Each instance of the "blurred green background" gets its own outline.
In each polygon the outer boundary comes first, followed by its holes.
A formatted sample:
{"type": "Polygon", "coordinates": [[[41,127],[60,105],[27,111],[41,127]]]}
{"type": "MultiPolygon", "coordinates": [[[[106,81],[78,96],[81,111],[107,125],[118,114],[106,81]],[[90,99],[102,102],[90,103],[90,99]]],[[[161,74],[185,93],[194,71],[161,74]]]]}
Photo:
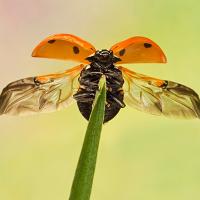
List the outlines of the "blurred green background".
{"type": "MultiPolygon", "coordinates": [[[[199,38],[200,32],[199,14],[200,2],[196,0],[170,0],[166,1],[156,0],[99,0],[56,0],[37,0],[33,1],[23,0],[0,0],[0,51],[1,59],[0,72],[1,76],[0,83],[0,90],[11,81],[26,77],[60,71],[73,66],[77,63],[31,58],[31,50],[46,36],[57,33],[71,33],[81,37],[95,45],[99,49],[108,48],[115,43],[132,36],[139,35],[148,37],[158,43],[166,54],[169,62],[165,65],[157,64],[148,64],[126,65],[129,69],[152,76],[179,82],[191,87],[200,94],[200,61],[199,56],[200,42],[199,38]]],[[[142,113],[127,106],[114,119],[104,126],[102,134],[96,171],[91,199],[100,200],[120,200],[125,199],[130,200],[134,199],[141,200],[200,200],[200,120],[178,120],[152,116],[148,114],[142,113]]],[[[87,123],[80,114],[75,103],[68,109],[48,114],[43,114],[25,117],[16,117],[0,116],[0,200],[62,200],[67,199],[82,144],[87,123]]]]}

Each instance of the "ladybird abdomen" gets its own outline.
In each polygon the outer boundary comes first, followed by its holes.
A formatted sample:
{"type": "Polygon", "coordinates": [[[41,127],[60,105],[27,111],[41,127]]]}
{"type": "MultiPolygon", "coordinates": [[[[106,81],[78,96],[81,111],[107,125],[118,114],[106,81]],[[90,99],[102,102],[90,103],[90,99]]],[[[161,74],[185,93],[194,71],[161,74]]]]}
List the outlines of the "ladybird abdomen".
{"type": "Polygon", "coordinates": [[[106,96],[106,103],[105,110],[104,123],[109,121],[115,117],[120,110],[122,108],[126,106],[123,102],[124,94],[122,88],[124,82],[122,76],[121,71],[116,68],[115,68],[108,70],[108,69],[104,72],[100,71],[91,67],[88,69],[84,69],[81,73],[79,79],[80,87],[76,94],[75,93],[74,97],[77,101],[77,103],[79,110],[84,117],[88,120],[89,120],[90,114],[91,114],[93,101],[94,101],[96,92],[99,87],[98,86],[99,81],[103,73],[106,77],[106,85],[107,89],[106,96]]]}

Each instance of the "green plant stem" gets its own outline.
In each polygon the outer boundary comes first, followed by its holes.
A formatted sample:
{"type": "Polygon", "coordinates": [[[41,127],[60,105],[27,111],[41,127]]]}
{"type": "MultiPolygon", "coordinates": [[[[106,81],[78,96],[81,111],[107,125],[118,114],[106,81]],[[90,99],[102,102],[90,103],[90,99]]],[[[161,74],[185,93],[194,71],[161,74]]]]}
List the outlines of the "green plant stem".
{"type": "Polygon", "coordinates": [[[93,109],[90,118],[84,140],[81,152],[77,166],[72,186],[70,195],[69,200],[89,200],[91,192],[97,157],[98,149],[102,127],[104,116],[105,107],[106,93],[105,77],[100,80],[100,92],[97,92],[95,100],[93,105],[93,109]]]}

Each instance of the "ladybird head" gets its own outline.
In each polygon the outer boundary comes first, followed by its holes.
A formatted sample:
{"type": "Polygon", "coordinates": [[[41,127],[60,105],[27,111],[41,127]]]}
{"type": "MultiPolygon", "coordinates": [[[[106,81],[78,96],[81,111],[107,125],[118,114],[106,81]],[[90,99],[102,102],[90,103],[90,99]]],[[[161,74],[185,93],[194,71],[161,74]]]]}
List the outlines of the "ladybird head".
{"type": "Polygon", "coordinates": [[[94,55],[91,56],[86,58],[88,61],[93,62],[97,62],[106,64],[107,63],[114,63],[121,60],[122,59],[118,59],[120,58],[114,56],[113,53],[113,51],[112,50],[108,50],[105,49],[101,50],[97,50],[94,55]]]}

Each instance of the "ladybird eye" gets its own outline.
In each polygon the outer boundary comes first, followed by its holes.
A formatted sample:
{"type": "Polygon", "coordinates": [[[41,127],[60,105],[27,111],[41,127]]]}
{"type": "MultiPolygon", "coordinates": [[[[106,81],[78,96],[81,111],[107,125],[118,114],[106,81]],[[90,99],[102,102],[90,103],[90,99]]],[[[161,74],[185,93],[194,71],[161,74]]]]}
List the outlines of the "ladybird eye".
{"type": "Polygon", "coordinates": [[[152,44],[148,43],[144,43],[144,47],[147,48],[153,47],[152,46],[152,44]]]}

